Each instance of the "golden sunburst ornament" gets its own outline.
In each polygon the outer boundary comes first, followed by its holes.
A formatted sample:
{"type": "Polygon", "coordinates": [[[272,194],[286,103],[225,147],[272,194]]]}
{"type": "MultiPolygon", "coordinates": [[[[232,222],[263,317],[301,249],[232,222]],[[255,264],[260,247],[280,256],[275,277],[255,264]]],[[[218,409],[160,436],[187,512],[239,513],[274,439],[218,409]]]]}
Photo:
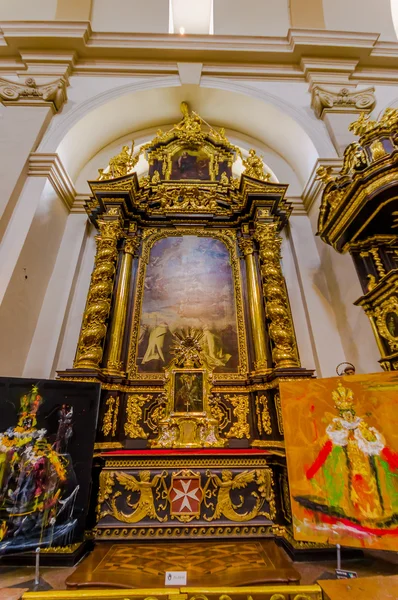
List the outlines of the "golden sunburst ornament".
{"type": "Polygon", "coordinates": [[[202,356],[202,347],[201,342],[204,335],[202,331],[194,328],[187,328],[173,333],[173,344],[170,351],[175,357],[175,364],[180,367],[184,366],[189,367],[200,367],[203,361],[202,356]]]}

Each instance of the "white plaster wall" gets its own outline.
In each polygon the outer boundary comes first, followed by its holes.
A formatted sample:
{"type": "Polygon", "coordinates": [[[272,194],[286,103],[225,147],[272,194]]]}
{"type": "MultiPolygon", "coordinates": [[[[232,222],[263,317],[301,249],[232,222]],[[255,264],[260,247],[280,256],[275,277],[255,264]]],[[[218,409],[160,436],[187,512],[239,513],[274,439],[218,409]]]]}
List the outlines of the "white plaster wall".
{"type": "Polygon", "coordinates": [[[328,300],[334,312],[336,330],[340,338],[346,360],[353,363],[356,367],[358,373],[376,372],[381,370],[379,363],[380,356],[370,323],[362,308],[353,305],[353,302],[363,295],[352,259],[348,254],[342,255],[315,236],[319,211],[319,200],[312,205],[309,217],[320,262],[319,267],[327,283],[327,290],[328,300]]]}
{"type": "Polygon", "coordinates": [[[380,33],[380,40],[397,41],[397,37],[393,21],[391,6],[391,1],[395,2],[395,0],[323,0],[324,14],[326,29],[333,30],[359,32],[380,33]]]}
{"type": "Polygon", "coordinates": [[[335,369],[338,364],[345,360],[344,350],[337,327],[337,321],[333,302],[311,228],[311,224],[308,217],[304,216],[294,216],[290,218],[288,235],[304,299],[305,309],[308,321],[309,332],[312,338],[317,375],[321,377],[327,377],[335,375],[335,369]]]}
{"type": "Polygon", "coordinates": [[[246,0],[243,2],[240,0],[214,0],[214,34],[225,35],[273,36],[285,36],[290,26],[290,19],[289,4],[288,0],[246,0]]]}
{"type": "MultiPolygon", "coordinates": [[[[0,328],[2,339],[7,342],[0,344],[0,375],[5,376],[21,376],[34,333],[47,286],[55,263],[67,218],[68,212],[65,206],[58,197],[48,182],[44,190],[8,287],[0,308],[0,328]]],[[[43,352],[42,346],[37,346],[37,353],[43,352]]],[[[49,342],[53,332],[48,331],[49,342]]]]}
{"type": "Polygon", "coordinates": [[[168,33],[169,27],[169,4],[168,0],[111,0],[93,0],[91,18],[93,31],[152,33],[168,33]]]}
{"type": "Polygon", "coordinates": [[[77,347],[80,330],[93,268],[96,249],[95,238],[96,230],[91,226],[86,235],[84,244],[76,271],[73,284],[71,288],[67,309],[65,313],[61,334],[56,354],[56,370],[63,370],[72,367],[77,347]]]}
{"type": "Polygon", "coordinates": [[[294,325],[295,334],[298,347],[301,366],[308,369],[313,369],[319,372],[319,364],[313,338],[309,316],[306,305],[305,296],[295,258],[291,242],[288,231],[284,230],[281,235],[282,239],[282,245],[281,249],[282,259],[282,268],[286,283],[294,325]]]}
{"type": "Polygon", "coordinates": [[[0,19],[5,21],[10,20],[33,21],[48,20],[54,20],[55,18],[57,6],[57,0],[34,0],[30,1],[24,0],[0,0],[0,19]]]}
{"type": "Polygon", "coordinates": [[[54,363],[63,323],[75,277],[77,273],[77,267],[84,244],[88,220],[86,214],[69,214],[53,270],[47,288],[23,372],[23,377],[48,378],[55,374],[54,363]],[[47,333],[51,331],[51,337],[47,333]],[[38,347],[41,351],[37,352],[38,347]]]}

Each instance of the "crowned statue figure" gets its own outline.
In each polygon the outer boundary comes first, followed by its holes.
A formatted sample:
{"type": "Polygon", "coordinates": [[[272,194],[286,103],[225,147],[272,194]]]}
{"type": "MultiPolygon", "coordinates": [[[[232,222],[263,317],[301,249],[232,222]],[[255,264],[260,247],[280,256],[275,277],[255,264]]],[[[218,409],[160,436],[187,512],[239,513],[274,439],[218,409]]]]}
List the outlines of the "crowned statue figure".
{"type": "Polygon", "coordinates": [[[308,508],[352,521],[357,524],[381,528],[390,528],[395,521],[398,511],[398,455],[389,448],[381,432],[369,425],[364,417],[357,415],[354,406],[354,395],[352,390],[343,386],[341,380],[332,394],[338,414],[326,428],[324,443],[313,464],[306,469],[306,477],[313,483],[314,495],[310,497],[296,497],[297,502],[308,508]]]}

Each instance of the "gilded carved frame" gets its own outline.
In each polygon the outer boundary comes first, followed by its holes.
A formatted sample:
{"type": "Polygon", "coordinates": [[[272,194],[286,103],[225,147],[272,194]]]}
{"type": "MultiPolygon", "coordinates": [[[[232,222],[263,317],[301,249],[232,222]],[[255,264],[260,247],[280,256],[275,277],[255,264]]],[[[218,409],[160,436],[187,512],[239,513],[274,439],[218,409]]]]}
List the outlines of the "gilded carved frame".
{"type": "Polygon", "coordinates": [[[151,228],[144,230],[142,236],[142,250],[139,262],[137,281],[135,295],[134,309],[131,329],[127,367],[128,378],[135,380],[157,380],[164,381],[164,373],[143,373],[138,371],[138,366],[136,362],[139,328],[142,310],[146,270],[151,250],[156,242],[167,237],[179,237],[183,235],[191,235],[201,237],[211,237],[224,243],[229,251],[232,273],[236,314],[239,359],[237,372],[213,374],[215,380],[234,380],[245,381],[247,376],[248,364],[245,323],[241,279],[241,272],[237,249],[237,238],[236,231],[232,229],[224,230],[208,229],[200,228],[177,227],[160,229],[151,228]]]}
{"type": "Polygon", "coordinates": [[[379,333],[387,342],[392,352],[398,350],[398,334],[396,337],[392,335],[388,326],[387,322],[387,318],[390,313],[398,314],[398,296],[392,296],[381,303],[381,305],[375,308],[374,315],[376,319],[376,323],[379,333]]]}

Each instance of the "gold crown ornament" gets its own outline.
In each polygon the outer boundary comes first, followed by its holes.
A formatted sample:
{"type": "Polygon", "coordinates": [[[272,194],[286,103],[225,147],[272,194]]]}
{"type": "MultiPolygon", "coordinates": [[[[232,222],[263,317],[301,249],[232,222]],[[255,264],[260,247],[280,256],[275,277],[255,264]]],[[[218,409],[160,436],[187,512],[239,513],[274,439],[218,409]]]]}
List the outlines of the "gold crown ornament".
{"type": "Polygon", "coordinates": [[[337,386],[336,390],[332,392],[332,397],[335,404],[335,408],[339,410],[340,412],[348,410],[353,410],[354,403],[353,392],[351,389],[344,387],[340,381],[337,386]]]}

